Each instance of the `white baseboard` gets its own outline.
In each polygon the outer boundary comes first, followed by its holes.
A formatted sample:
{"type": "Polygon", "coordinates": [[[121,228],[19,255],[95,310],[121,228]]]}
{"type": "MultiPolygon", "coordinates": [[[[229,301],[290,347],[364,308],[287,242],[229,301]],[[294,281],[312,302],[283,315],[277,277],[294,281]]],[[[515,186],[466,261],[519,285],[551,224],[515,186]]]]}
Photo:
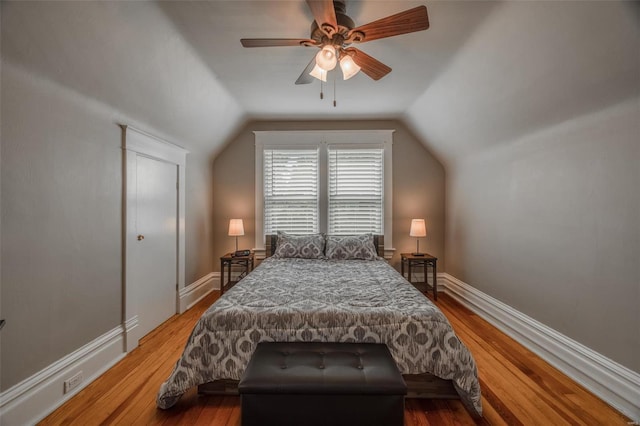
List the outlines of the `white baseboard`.
{"type": "Polygon", "coordinates": [[[32,376],[8,389],[0,394],[0,422],[3,426],[24,425],[32,425],[41,420],[93,381],[125,356],[124,347],[124,330],[123,326],[118,326],[77,350],[54,363],[32,376]],[[81,371],[83,375],[83,381],[77,387],[65,394],[64,389],[64,381],[81,371]]]}
{"type": "Polygon", "coordinates": [[[622,413],[634,420],[636,424],[640,422],[640,375],[560,333],[446,273],[438,274],[438,281],[450,296],[510,336],[622,413]]]}
{"type": "Polygon", "coordinates": [[[187,310],[192,307],[198,302],[212,291],[220,288],[220,272],[211,272],[193,283],[187,286],[179,291],[179,314],[183,313],[187,310]]]}

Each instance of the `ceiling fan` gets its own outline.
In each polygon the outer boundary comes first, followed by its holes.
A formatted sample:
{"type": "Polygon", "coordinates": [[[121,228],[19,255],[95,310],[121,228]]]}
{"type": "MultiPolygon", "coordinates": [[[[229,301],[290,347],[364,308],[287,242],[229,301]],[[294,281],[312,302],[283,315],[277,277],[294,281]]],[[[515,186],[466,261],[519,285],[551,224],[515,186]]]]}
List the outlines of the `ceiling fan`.
{"type": "Polygon", "coordinates": [[[269,38],[244,38],[240,40],[244,47],[301,46],[312,46],[320,48],[319,52],[315,55],[295,83],[306,84],[313,82],[313,77],[325,81],[328,72],[334,69],[339,62],[345,81],[361,71],[374,80],[378,80],[391,72],[391,68],[360,50],[349,45],[429,29],[429,21],[426,6],[420,6],[356,27],[354,22],[346,13],[345,0],[306,0],[315,20],[311,26],[310,39],[269,38]]]}

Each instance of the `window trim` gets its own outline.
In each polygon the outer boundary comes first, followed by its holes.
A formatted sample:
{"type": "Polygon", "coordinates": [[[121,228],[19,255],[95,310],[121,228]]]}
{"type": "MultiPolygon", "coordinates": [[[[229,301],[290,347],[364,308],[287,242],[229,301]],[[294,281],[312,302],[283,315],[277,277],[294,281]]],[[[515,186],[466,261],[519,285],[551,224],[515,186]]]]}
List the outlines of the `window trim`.
{"type": "Polygon", "coordinates": [[[320,154],[319,170],[320,188],[319,194],[320,200],[320,231],[327,230],[328,196],[328,167],[327,146],[332,145],[350,147],[378,147],[384,149],[384,216],[385,258],[390,258],[394,251],[392,233],[393,235],[392,168],[392,149],[394,128],[384,130],[335,130],[321,131],[315,130],[293,131],[253,131],[255,138],[255,243],[254,249],[258,259],[264,258],[265,244],[263,232],[264,228],[263,217],[264,199],[263,152],[265,148],[295,148],[300,149],[318,147],[320,154]]]}

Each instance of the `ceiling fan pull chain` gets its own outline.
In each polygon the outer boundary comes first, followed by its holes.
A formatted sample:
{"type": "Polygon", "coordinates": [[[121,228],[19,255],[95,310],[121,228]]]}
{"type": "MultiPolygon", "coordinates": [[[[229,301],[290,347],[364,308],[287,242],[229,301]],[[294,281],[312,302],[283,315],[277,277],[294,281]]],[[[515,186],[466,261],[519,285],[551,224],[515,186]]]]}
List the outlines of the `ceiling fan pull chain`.
{"type": "Polygon", "coordinates": [[[333,106],[335,107],[337,106],[336,97],[336,79],[335,74],[334,72],[333,81],[333,106]]]}
{"type": "Polygon", "coordinates": [[[324,81],[320,80],[320,98],[322,101],[323,97],[323,82],[324,81]]]}

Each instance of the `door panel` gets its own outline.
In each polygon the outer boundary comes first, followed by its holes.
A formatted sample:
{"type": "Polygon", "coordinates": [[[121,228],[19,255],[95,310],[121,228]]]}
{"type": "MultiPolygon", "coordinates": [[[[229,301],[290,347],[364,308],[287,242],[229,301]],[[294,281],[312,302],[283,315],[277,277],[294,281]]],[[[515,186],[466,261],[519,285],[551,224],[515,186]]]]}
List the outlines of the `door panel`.
{"type": "Polygon", "coordinates": [[[134,245],[134,263],[131,267],[134,273],[140,332],[139,336],[145,335],[176,313],[177,257],[177,165],[137,155],[136,176],[136,228],[138,237],[134,245]]]}

